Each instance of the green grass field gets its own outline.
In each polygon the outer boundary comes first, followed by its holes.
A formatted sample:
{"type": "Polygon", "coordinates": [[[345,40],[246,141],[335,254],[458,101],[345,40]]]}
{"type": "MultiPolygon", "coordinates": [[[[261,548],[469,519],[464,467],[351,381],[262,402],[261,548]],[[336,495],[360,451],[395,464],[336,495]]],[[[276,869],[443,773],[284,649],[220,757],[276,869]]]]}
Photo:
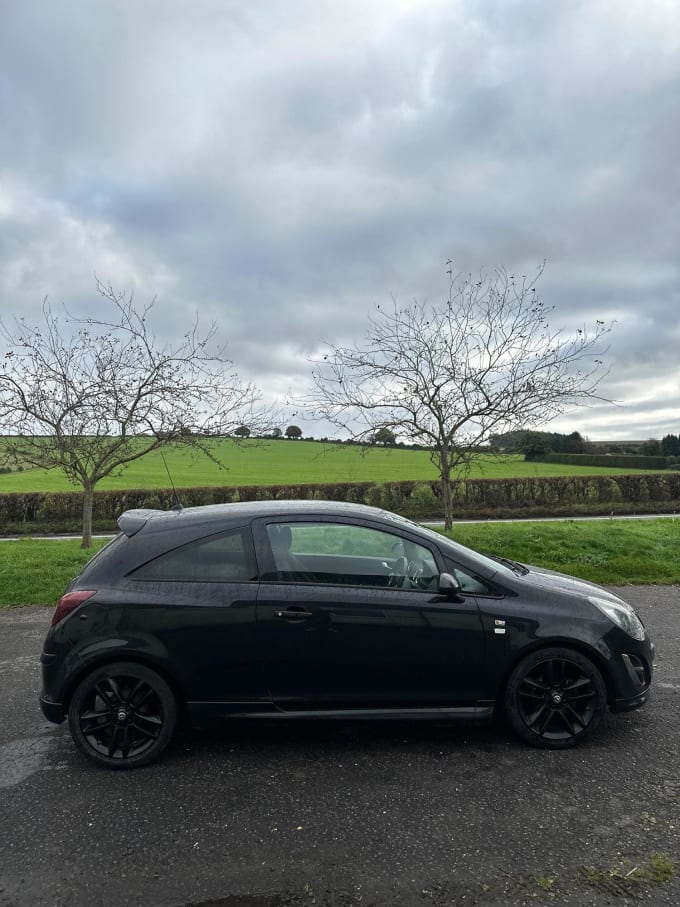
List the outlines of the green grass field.
{"type": "MultiPolygon", "coordinates": [[[[535,522],[516,524],[461,524],[454,527],[450,535],[461,543],[487,553],[507,556],[525,563],[534,564],[577,575],[595,582],[614,585],[637,584],[680,584],[680,520],[655,519],[642,521],[630,520],[535,522]]],[[[83,551],[78,540],[27,540],[0,542],[0,607],[35,604],[54,605],[70,580],[105,541],[98,538],[91,550],[83,551]]]]}
{"type": "MultiPolygon", "coordinates": [[[[215,441],[214,452],[224,465],[221,469],[208,458],[186,448],[167,449],[165,456],[174,485],[179,488],[202,486],[262,485],[374,481],[431,480],[439,477],[427,451],[397,448],[391,449],[366,448],[317,442],[276,441],[264,444],[249,442],[237,444],[229,440],[215,441]]],[[[585,473],[583,467],[527,462],[520,456],[482,456],[468,473],[471,478],[493,478],[535,476],[558,476],[585,473]]],[[[118,475],[104,479],[96,486],[99,490],[137,488],[167,488],[171,485],[161,456],[157,451],[131,464],[118,475]]],[[[55,470],[26,469],[22,472],[0,475],[0,493],[36,491],[65,491],[73,488],[63,474],[55,470]]],[[[588,474],[618,474],[640,470],[587,468],[588,474]]]]}

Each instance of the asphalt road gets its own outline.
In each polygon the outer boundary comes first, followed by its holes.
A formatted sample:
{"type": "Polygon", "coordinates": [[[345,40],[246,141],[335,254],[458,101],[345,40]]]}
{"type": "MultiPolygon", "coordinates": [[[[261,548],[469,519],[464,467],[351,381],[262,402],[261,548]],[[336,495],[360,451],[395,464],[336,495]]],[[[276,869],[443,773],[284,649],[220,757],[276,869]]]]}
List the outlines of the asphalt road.
{"type": "Polygon", "coordinates": [[[401,907],[462,904],[660,904],[680,904],[680,588],[628,587],[620,592],[638,607],[658,646],[654,696],[643,711],[609,719],[593,741],[570,752],[552,753],[525,748],[502,725],[480,728],[339,724],[238,726],[177,741],[159,765],[120,774],[95,768],[78,755],[65,728],[46,724],[38,709],[38,655],[51,611],[31,607],[0,612],[0,906],[187,905],[209,907],[401,907]],[[662,869],[668,856],[675,861],[675,875],[668,881],[638,880],[654,858],[662,869]]]}

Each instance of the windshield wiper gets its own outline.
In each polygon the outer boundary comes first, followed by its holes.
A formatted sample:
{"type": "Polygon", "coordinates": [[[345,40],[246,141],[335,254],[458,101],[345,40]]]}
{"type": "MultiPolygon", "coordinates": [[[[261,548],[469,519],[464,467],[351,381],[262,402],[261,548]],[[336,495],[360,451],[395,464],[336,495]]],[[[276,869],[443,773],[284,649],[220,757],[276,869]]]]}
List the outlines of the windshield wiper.
{"type": "Polygon", "coordinates": [[[512,570],[519,575],[525,575],[530,572],[528,568],[522,564],[518,562],[502,556],[488,555],[492,559],[502,564],[512,570]]]}

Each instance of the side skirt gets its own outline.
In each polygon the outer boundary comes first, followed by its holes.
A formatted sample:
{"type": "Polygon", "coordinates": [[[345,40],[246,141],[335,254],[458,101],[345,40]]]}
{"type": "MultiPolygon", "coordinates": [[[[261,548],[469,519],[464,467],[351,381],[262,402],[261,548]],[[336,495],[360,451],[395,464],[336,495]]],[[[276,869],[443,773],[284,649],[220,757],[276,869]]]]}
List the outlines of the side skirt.
{"type": "Polygon", "coordinates": [[[230,703],[188,702],[187,707],[192,723],[201,724],[233,718],[245,719],[306,720],[328,719],[353,721],[358,720],[441,721],[481,721],[490,720],[494,713],[494,703],[487,702],[481,705],[470,707],[366,709],[331,709],[283,710],[264,703],[230,703]]]}

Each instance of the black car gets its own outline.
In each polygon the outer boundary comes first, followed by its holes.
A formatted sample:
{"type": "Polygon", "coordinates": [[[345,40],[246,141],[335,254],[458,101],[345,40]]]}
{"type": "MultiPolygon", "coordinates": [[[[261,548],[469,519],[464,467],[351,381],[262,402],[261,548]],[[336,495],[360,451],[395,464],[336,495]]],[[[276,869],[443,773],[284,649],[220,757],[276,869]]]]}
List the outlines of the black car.
{"type": "Polygon", "coordinates": [[[58,604],[43,647],[41,708],[46,717],[57,724],[66,718],[77,747],[97,762],[116,769],[140,766],[157,758],[169,743],[181,712],[198,726],[233,717],[478,719],[503,709],[516,733],[526,742],[541,747],[566,748],[582,740],[598,726],[607,708],[617,713],[642,706],[649,697],[654,648],[633,608],[597,585],[509,560],[484,556],[399,516],[365,506],[323,502],[296,501],[228,504],[169,511],[131,510],[119,517],[120,533],[89,561],[58,604]]]}

